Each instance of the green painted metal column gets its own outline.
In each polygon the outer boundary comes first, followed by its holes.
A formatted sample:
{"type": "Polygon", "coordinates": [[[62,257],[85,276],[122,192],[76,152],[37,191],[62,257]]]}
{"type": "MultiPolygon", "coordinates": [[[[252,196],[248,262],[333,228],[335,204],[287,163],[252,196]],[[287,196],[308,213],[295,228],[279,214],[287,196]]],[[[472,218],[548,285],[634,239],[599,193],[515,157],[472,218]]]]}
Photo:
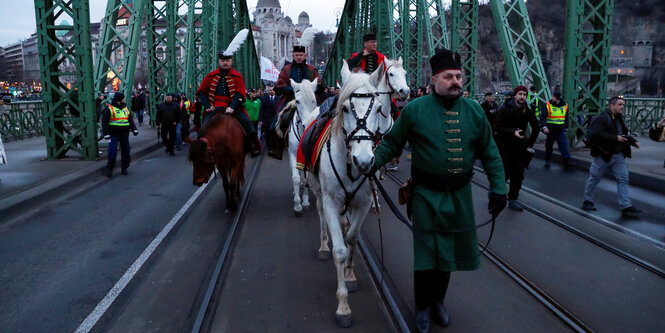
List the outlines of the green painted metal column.
{"type": "Polygon", "coordinates": [[[260,73],[260,65],[255,46],[255,44],[252,32],[251,22],[249,18],[249,11],[245,0],[236,0],[234,10],[234,16],[236,24],[232,38],[234,37],[237,32],[243,29],[248,29],[249,31],[247,38],[245,42],[235,57],[234,62],[239,62],[237,67],[244,77],[246,88],[260,88],[261,84],[260,73]]]}
{"type": "MultiPolygon", "coordinates": [[[[343,60],[347,59],[351,55],[351,51],[354,47],[354,40],[352,35],[354,28],[353,23],[356,17],[356,13],[358,5],[358,1],[354,0],[347,0],[345,4],[339,24],[335,40],[322,78],[324,83],[330,86],[335,86],[339,80],[342,85],[340,74],[343,60]]],[[[356,42],[355,45],[361,44],[356,42]]]]}
{"type": "Polygon", "coordinates": [[[148,0],[146,18],[146,37],[148,52],[148,67],[150,102],[150,122],[154,127],[157,105],[163,101],[166,94],[174,91],[176,87],[175,40],[175,3],[170,0],[166,1],[162,0],[148,0]]]}
{"type": "Polygon", "coordinates": [[[459,53],[462,58],[462,66],[466,79],[463,89],[469,91],[471,95],[475,95],[475,75],[478,34],[477,30],[478,22],[478,0],[452,0],[451,13],[451,48],[459,53]]]}
{"type": "Polygon", "coordinates": [[[450,49],[450,44],[445,17],[445,11],[442,0],[427,0],[426,3],[428,19],[425,20],[427,33],[428,51],[430,57],[434,54],[435,50],[442,48],[450,49]]]}
{"type": "Polygon", "coordinates": [[[514,0],[505,4],[502,0],[490,0],[493,14],[500,40],[508,73],[513,87],[518,85],[535,86],[537,93],[542,105],[551,98],[551,92],[539,52],[537,43],[524,0],[514,0]]]}
{"type": "Polygon", "coordinates": [[[190,0],[187,15],[187,32],[186,65],[185,78],[186,82],[184,91],[190,100],[194,100],[196,91],[202,79],[207,73],[208,64],[205,62],[206,58],[204,55],[206,53],[203,48],[205,37],[206,39],[204,16],[204,0],[190,0]]]}
{"type": "Polygon", "coordinates": [[[94,81],[95,85],[95,92],[102,93],[106,90],[108,83],[118,77],[119,83],[118,90],[123,92],[129,99],[134,83],[134,78],[143,20],[146,12],[145,0],[108,0],[105,16],[102,20],[102,28],[96,62],[94,81]],[[118,19],[128,20],[127,25],[117,26],[118,19]],[[124,10],[125,16],[118,17],[120,9],[124,10]],[[112,53],[120,58],[112,61],[112,53]]]}
{"type": "Polygon", "coordinates": [[[585,124],[591,116],[603,111],[607,106],[606,96],[611,38],[611,32],[614,4],[614,0],[568,0],[564,57],[564,67],[562,92],[564,100],[568,103],[569,111],[567,136],[571,147],[575,147],[583,139],[586,128],[585,124]],[[578,116],[582,116],[582,121],[577,120],[578,116]]]}
{"type": "Polygon", "coordinates": [[[46,137],[48,159],[60,159],[70,150],[76,151],[82,159],[94,159],[98,157],[98,151],[96,127],[96,113],[94,99],[93,69],[90,30],[90,15],[88,0],[35,0],[36,23],[37,27],[40,70],[42,83],[44,132],[46,137]],[[70,89],[61,81],[67,76],[77,78],[70,89]],[[56,25],[56,19],[72,21],[72,25],[56,25]],[[58,36],[58,32],[71,32],[71,37],[58,36]]]}

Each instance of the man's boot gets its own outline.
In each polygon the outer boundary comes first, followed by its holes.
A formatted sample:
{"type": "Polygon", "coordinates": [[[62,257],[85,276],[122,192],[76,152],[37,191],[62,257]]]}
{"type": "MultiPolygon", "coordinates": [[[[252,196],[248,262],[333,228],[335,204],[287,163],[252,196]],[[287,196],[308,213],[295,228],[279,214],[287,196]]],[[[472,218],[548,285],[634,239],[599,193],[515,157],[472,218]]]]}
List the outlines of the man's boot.
{"type": "Polygon", "coordinates": [[[416,331],[419,333],[425,333],[429,332],[430,326],[430,309],[429,307],[423,310],[417,310],[416,317],[416,331]]]}
{"type": "Polygon", "coordinates": [[[268,151],[268,155],[278,160],[282,160],[283,151],[284,147],[284,140],[276,135],[275,130],[270,130],[268,133],[268,142],[269,146],[268,151]]]}
{"type": "Polygon", "coordinates": [[[256,132],[252,133],[253,134],[248,135],[246,139],[248,140],[249,144],[249,152],[251,157],[254,158],[260,155],[261,153],[261,144],[258,138],[258,136],[256,132]]]}
{"type": "Polygon", "coordinates": [[[442,303],[437,303],[432,307],[431,312],[431,317],[434,322],[443,327],[448,327],[450,324],[450,318],[449,314],[446,309],[443,305],[442,303]]]}

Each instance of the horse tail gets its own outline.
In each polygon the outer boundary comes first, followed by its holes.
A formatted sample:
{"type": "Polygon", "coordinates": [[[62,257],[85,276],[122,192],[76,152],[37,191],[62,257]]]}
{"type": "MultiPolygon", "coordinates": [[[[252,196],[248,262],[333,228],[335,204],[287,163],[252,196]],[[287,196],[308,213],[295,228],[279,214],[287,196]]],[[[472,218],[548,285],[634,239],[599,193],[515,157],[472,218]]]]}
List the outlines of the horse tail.
{"type": "Polygon", "coordinates": [[[278,114],[275,131],[277,136],[282,139],[285,139],[288,133],[289,126],[293,118],[294,112],[297,112],[297,106],[295,100],[290,100],[285,106],[278,114]]]}

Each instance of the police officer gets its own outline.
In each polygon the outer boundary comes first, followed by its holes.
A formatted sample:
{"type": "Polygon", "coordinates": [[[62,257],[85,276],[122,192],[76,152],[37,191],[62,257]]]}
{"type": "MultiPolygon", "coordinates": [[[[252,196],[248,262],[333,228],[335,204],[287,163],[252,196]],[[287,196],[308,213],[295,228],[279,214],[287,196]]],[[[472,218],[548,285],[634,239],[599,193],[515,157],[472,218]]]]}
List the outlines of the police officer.
{"type": "Polygon", "coordinates": [[[413,239],[414,255],[414,288],[416,307],[416,327],[419,332],[429,332],[430,316],[439,325],[448,326],[451,319],[443,304],[451,272],[461,270],[476,270],[480,264],[471,187],[470,183],[475,158],[481,159],[490,182],[489,211],[494,217],[506,206],[506,187],[501,157],[492,137],[492,130],[479,104],[469,99],[460,98],[462,87],[462,74],[459,54],[444,49],[437,52],[430,60],[435,88],[433,93],[414,100],[406,105],[392,128],[376,148],[374,170],[401,154],[404,146],[408,140],[413,153],[411,172],[413,188],[409,205],[414,229],[413,239]],[[468,229],[464,232],[452,233],[445,231],[468,229]]]}
{"type": "Polygon", "coordinates": [[[555,91],[550,101],[546,103],[545,108],[541,113],[540,118],[541,131],[547,135],[545,146],[545,167],[549,169],[554,143],[556,141],[563,160],[564,167],[568,169],[573,166],[570,161],[571,157],[568,148],[567,139],[565,135],[565,130],[568,118],[568,108],[567,104],[561,97],[561,92],[555,91]]]}
{"type": "Polygon", "coordinates": [[[112,99],[112,103],[102,111],[102,131],[105,139],[110,141],[108,151],[108,157],[106,175],[108,177],[112,177],[117,155],[117,145],[120,144],[121,150],[121,172],[124,176],[128,174],[127,170],[130,164],[130,147],[128,139],[130,129],[135,137],[139,134],[129,110],[126,105],[124,93],[116,92],[112,99]]]}

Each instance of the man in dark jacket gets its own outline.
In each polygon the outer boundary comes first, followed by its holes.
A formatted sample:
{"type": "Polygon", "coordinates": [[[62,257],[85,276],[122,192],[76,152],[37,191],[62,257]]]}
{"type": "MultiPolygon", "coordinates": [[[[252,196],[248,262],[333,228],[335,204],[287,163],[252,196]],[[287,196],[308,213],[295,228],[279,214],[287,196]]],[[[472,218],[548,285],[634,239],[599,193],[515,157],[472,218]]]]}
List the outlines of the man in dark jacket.
{"type": "Polygon", "coordinates": [[[551,100],[544,105],[544,109],[540,114],[540,123],[541,129],[547,136],[545,147],[545,167],[549,169],[554,142],[556,141],[563,160],[564,167],[568,169],[572,167],[571,158],[565,133],[566,125],[568,122],[568,108],[567,104],[561,97],[561,93],[555,90],[551,100]]]}
{"type": "Polygon", "coordinates": [[[622,97],[612,97],[609,102],[609,109],[592,120],[588,130],[592,133],[589,138],[591,149],[591,154],[594,158],[589,170],[590,176],[586,183],[582,209],[589,211],[596,210],[593,200],[593,193],[607,167],[611,170],[617,182],[617,188],[618,202],[623,214],[635,214],[642,211],[631,205],[628,188],[629,178],[629,173],[625,158],[631,158],[631,146],[640,148],[639,142],[633,137],[628,135],[628,129],[625,124],[622,115],[625,102],[622,97]]]}
{"type": "Polygon", "coordinates": [[[131,103],[131,109],[132,113],[136,114],[138,117],[139,126],[142,126],[144,117],[145,104],[145,100],[143,95],[138,92],[135,92],[132,98],[131,103]]]}
{"type": "Polygon", "coordinates": [[[494,129],[497,134],[498,147],[502,158],[504,167],[506,180],[510,180],[510,188],[508,193],[509,209],[516,211],[523,211],[523,206],[517,201],[524,177],[524,170],[528,165],[531,152],[526,150],[533,147],[539,133],[537,130],[539,125],[535,114],[526,101],[527,95],[527,90],[525,86],[519,86],[514,89],[514,98],[507,101],[502,105],[496,113],[496,120],[494,129]],[[531,126],[532,130],[528,139],[526,137],[527,125],[531,126]]]}
{"type": "Polygon", "coordinates": [[[157,106],[156,120],[156,124],[161,133],[162,140],[165,147],[165,151],[172,156],[174,155],[174,146],[176,134],[176,126],[181,120],[179,108],[179,104],[173,103],[173,94],[167,94],[165,98],[165,102],[157,106]]]}
{"type": "Polygon", "coordinates": [[[484,97],[484,101],[481,105],[489,122],[492,127],[493,128],[494,128],[495,118],[495,114],[497,110],[498,106],[496,102],[494,100],[494,96],[491,92],[487,92],[484,97]]]}
{"type": "Polygon", "coordinates": [[[262,135],[267,138],[265,134],[269,129],[276,114],[278,109],[279,100],[276,95],[274,90],[270,86],[268,89],[268,94],[260,97],[261,103],[259,109],[259,113],[258,124],[261,129],[262,135]]]}
{"type": "Polygon", "coordinates": [[[126,106],[124,93],[116,92],[110,105],[102,111],[102,131],[105,139],[110,140],[108,151],[108,156],[106,176],[112,178],[112,172],[115,165],[117,153],[117,147],[119,142],[121,149],[121,171],[123,175],[128,175],[127,169],[130,163],[130,148],[128,138],[130,129],[135,136],[139,134],[129,110],[126,106]]]}

